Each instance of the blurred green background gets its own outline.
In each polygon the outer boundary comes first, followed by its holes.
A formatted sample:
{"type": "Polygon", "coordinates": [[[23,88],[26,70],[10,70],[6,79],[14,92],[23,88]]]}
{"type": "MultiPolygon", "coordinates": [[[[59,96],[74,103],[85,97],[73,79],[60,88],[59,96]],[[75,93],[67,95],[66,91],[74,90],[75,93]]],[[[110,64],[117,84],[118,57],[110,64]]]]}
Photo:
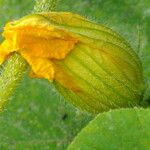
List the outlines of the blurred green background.
{"type": "MultiPolygon", "coordinates": [[[[52,84],[45,80],[35,79],[31,79],[26,75],[19,87],[16,90],[13,96],[10,100],[5,110],[0,115],[0,150],[10,149],[11,150],[30,150],[34,149],[43,150],[64,150],[74,137],[93,117],[85,112],[82,112],[67,102],[57,93],[52,84]]],[[[147,83],[149,83],[150,78],[150,7],[150,0],[78,0],[59,0],[57,10],[62,11],[69,11],[78,13],[94,21],[107,26],[113,29],[126,38],[141,58],[144,70],[144,76],[147,83]]],[[[34,4],[34,0],[0,0],[0,32],[2,32],[4,24],[8,21],[16,19],[31,12],[34,4]]],[[[147,91],[147,97],[150,92],[147,91]]]]}

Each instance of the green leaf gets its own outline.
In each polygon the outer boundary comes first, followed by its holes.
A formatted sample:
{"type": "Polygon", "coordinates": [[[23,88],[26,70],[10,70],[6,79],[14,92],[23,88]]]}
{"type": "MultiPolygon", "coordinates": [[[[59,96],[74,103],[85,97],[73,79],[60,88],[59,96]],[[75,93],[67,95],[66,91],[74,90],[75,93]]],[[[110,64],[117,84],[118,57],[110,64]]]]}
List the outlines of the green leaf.
{"type": "Polygon", "coordinates": [[[126,150],[132,149],[141,150],[148,150],[150,145],[150,132],[149,128],[150,120],[150,110],[148,109],[139,109],[136,108],[132,109],[123,109],[112,111],[106,113],[100,114],[83,129],[74,140],[70,146],[69,146],[68,150],[78,150],[76,149],[85,150],[113,150],[117,149],[126,150]]]}

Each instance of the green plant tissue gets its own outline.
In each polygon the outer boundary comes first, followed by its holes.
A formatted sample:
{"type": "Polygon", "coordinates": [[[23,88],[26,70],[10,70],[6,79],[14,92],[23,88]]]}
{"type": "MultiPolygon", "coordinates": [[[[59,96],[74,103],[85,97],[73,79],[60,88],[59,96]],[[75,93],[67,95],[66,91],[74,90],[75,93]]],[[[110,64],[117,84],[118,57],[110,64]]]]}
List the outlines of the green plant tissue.
{"type": "Polygon", "coordinates": [[[117,149],[126,150],[132,149],[141,150],[147,150],[149,149],[150,141],[150,133],[149,129],[150,119],[149,121],[150,115],[150,110],[148,109],[140,109],[137,108],[133,109],[123,109],[112,111],[110,111],[106,113],[100,114],[93,120],[80,132],[72,143],[69,147],[68,150],[78,150],[76,149],[85,150],[113,150],[117,149]]]}
{"type": "MultiPolygon", "coordinates": [[[[68,103],[54,90],[53,86],[48,83],[48,81],[36,79],[30,79],[25,77],[8,104],[5,111],[0,114],[0,150],[6,150],[10,149],[19,150],[23,150],[27,149],[32,150],[36,149],[41,150],[51,149],[52,150],[65,150],[69,144],[77,134],[92,118],[89,114],[80,111],[68,103]]],[[[150,24],[150,0],[111,0],[107,1],[103,0],[64,0],[59,0],[57,10],[62,11],[69,11],[80,14],[94,21],[109,27],[116,31],[128,40],[134,49],[140,56],[144,67],[144,74],[146,82],[150,80],[150,32],[149,28],[150,24]]],[[[0,0],[0,32],[2,32],[4,24],[9,21],[14,20],[32,12],[34,0],[0,0]]],[[[145,97],[149,97],[149,91],[145,97]]],[[[144,113],[143,116],[148,115],[144,113]]]]}

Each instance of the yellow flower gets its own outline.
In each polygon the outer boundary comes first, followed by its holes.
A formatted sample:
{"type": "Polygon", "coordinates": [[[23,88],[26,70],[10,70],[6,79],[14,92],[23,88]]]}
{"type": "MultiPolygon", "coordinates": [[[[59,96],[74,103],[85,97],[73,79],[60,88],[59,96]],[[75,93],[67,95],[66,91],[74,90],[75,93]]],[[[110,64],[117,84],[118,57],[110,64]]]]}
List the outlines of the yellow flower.
{"type": "Polygon", "coordinates": [[[6,58],[14,52],[20,53],[26,60],[31,67],[31,71],[30,75],[34,77],[43,78],[53,81],[57,88],[65,97],[76,105],[82,108],[95,113],[113,108],[134,106],[138,104],[142,97],[144,84],[143,81],[142,70],[140,61],[138,57],[127,42],[121,37],[110,29],[100,25],[98,25],[76,14],[61,12],[52,12],[46,13],[35,14],[24,17],[17,21],[11,22],[5,25],[3,36],[6,38],[0,47],[0,63],[3,63],[6,58]]]}

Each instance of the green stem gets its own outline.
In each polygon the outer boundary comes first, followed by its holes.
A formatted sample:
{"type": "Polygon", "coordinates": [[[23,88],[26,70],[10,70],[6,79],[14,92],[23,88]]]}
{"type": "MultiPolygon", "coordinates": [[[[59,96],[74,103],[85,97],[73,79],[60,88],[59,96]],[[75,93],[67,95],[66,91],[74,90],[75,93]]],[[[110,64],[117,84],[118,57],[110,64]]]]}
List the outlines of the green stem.
{"type": "MultiPolygon", "coordinates": [[[[25,70],[27,69],[27,65],[26,61],[22,58],[22,56],[16,53],[12,55],[2,67],[0,67],[0,110],[2,110],[2,109],[7,101],[8,101],[11,96],[12,96],[13,92],[23,77],[26,71],[25,70]]],[[[48,11],[54,11],[54,8],[55,10],[57,0],[36,0],[36,2],[34,8],[34,13],[48,11]]]]}
{"type": "Polygon", "coordinates": [[[9,59],[2,67],[0,75],[0,110],[2,110],[2,109],[12,94],[14,90],[18,84],[18,83],[22,81],[21,80],[23,76],[26,71],[27,65],[26,61],[18,54],[16,53],[12,55],[9,59]]]}
{"type": "Polygon", "coordinates": [[[34,8],[34,12],[41,12],[46,11],[44,12],[51,11],[55,11],[57,2],[57,0],[36,0],[34,8]]]}

